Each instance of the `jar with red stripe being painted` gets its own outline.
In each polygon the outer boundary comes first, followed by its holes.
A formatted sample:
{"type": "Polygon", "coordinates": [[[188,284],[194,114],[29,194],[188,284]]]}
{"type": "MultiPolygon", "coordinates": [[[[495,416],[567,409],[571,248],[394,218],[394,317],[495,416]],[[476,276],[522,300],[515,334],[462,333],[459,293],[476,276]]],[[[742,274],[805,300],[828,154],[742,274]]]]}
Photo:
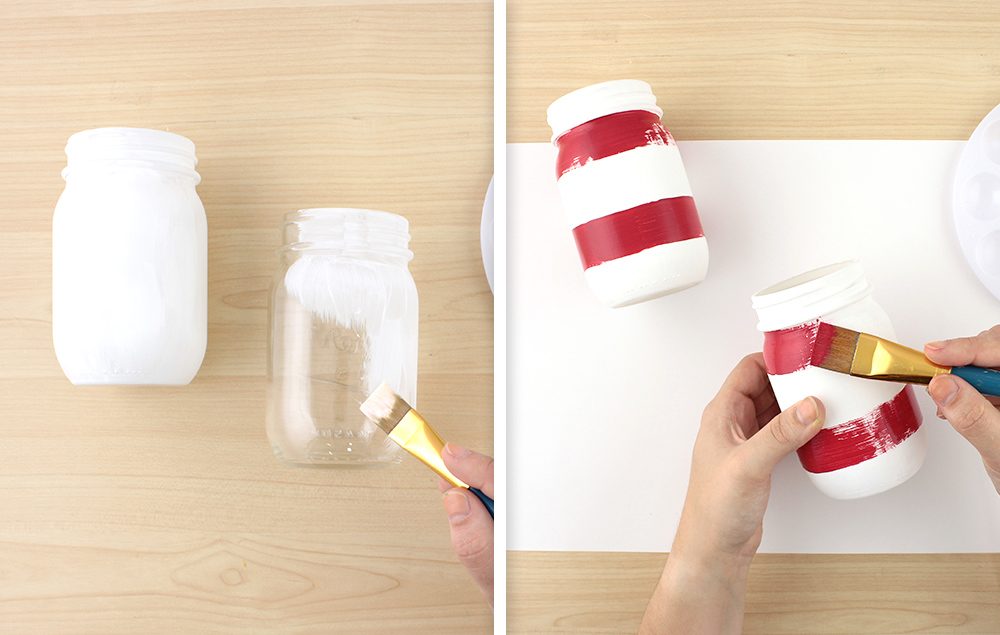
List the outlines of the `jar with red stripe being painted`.
{"type": "Polygon", "coordinates": [[[708,247],[676,143],[661,121],[662,112],[648,83],[637,80],[615,80],[585,87],[560,97],[548,107],[548,120],[558,152],[557,163],[558,190],[571,224],[588,285],[602,302],[613,307],[630,305],[691,287],[704,279],[708,268],[708,247]]]}
{"type": "Polygon", "coordinates": [[[765,289],[753,296],[752,303],[759,320],[758,327],[764,334],[765,365],[779,406],[784,409],[809,396],[819,397],[827,410],[823,429],[798,452],[800,461],[814,484],[827,495],[840,499],[860,498],[885,491],[903,483],[918,471],[925,458],[927,446],[919,409],[911,386],[854,377],[811,365],[814,351],[824,344],[816,338],[823,323],[890,339],[896,338],[888,315],[874,300],[860,263],[852,261],[827,266],[805,273],[765,289]]]}

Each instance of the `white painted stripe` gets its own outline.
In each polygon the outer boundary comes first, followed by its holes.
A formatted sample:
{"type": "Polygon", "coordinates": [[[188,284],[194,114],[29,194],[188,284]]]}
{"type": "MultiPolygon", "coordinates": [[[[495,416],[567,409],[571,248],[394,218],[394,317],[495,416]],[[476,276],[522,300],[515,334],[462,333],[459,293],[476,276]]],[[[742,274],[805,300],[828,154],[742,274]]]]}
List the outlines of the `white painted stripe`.
{"type": "Polygon", "coordinates": [[[770,376],[770,381],[780,406],[784,409],[809,396],[817,397],[822,401],[826,409],[826,421],[823,428],[829,428],[866,415],[894,397],[905,387],[901,384],[861,379],[817,367],[809,366],[800,370],[787,374],[770,376]]]}
{"type": "Polygon", "coordinates": [[[600,300],[610,307],[620,307],[685,289],[704,280],[708,270],[709,252],[705,237],[697,238],[658,245],[636,253],[602,263],[584,270],[585,279],[592,290],[600,300]]]}
{"type": "Polygon", "coordinates": [[[676,145],[651,144],[590,162],[567,172],[557,182],[563,205],[574,228],[592,220],[654,201],[683,196],[691,196],[691,189],[676,145]]]}

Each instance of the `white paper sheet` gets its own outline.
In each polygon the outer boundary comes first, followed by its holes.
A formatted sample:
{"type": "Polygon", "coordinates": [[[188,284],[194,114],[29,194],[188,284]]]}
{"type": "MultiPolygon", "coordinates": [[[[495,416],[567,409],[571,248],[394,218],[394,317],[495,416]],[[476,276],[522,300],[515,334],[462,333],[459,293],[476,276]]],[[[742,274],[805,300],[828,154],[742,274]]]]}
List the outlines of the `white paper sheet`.
{"type": "MultiPolygon", "coordinates": [[[[810,268],[850,258],[861,258],[877,299],[893,319],[900,341],[919,347],[927,340],[971,334],[1000,322],[1000,305],[973,276],[960,252],[951,222],[950,184],[961,141],[708,141],[679,143],[711,250],[709,279],[691,290],[632,307],[612,310],[598,304],[585,285],[575,247],[555,190],[553,149],[547,144],[508,145],[508,410],[509,548],[520,550],[668,551],[683,504],[693,443],[702,410],[738,359],[762,345],[749,298],[758,289],[810,268]]],[[[917,390],[931,446],[923,469],[903,486],[874,497],[853,501],[830,500],[811,486],[794,455],[781,464],[775,474],[761,552],[972,552],[1000,550],[1000,499],[985,475],[977,453],[936,415],[925,390],[917,390]]]]}

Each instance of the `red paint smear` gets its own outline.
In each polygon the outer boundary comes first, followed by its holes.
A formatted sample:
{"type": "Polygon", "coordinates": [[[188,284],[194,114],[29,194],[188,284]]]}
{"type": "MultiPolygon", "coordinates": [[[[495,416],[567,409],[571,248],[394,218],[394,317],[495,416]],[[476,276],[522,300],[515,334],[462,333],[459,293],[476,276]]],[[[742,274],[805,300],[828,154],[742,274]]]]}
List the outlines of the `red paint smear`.
{"type": "Polygon", "coordinates": [[[921,416],[911,386],[907,386],[893,398],[880,406],[864,417],[822,430],[797,452],[805,470],[814,473],[824,473],[852,466],[873,458],[890,450],[912,435],[921,426],[921,416]]]}
{"type": "Polygon", "coordinates": [[[656,114],[642,110],[612,114],[592,120],[575,127],[558,138],[556,142],[559,150],[557,161],[557,177],[561,177],[565,173],[590,161],[612,156],[635,148],[653,144],[666,145],[674,142],[669,133],[664,127],[656,114]]]}
{"type": "Polygon", "coordinates": [[[693,198],[689,196],[664,199],[645,204],[595,219],[577,227],[573,231],[584,268],[588,268],[660,245],[704,236],[693,198]]]}
{"type": "Polygon", "coordinates": [[[792,373],[802,369],[809,365],[812,357],[818,330],[822,327],[819,319],[790,328],[764,333],[764,347],[763,351],[765,364],[768,375],[780,375],[792,373]]]}

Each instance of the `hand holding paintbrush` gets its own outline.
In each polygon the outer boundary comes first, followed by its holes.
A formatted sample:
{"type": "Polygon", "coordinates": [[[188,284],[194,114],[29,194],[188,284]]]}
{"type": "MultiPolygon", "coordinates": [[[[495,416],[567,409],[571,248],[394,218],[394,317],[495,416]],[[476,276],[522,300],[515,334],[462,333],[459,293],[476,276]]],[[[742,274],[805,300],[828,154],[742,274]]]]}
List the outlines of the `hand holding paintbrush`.
{"type": "Polygon", "coordinates": [[[877,337],[820,323],[811,360],[812,365],[861,377],[915,383],[929,384],[928,391],[937,406],[938,416],[945,419],[981,453],[987,472],[1000,492],[1000,393],[1000,356],[1000,324],[976,336],[929,343],[924,347],[924,354],[877,337]]]}
{"type": "Polygon", "coordinates": [[[479,489],[466,483],[453,474],[445,464],[442,454],[446,445],[425,419],[404,400],[383,383],[361,404],[360,409],[365,416],[385,432],[391,440],[398,444],[424,463],[453,486],[468,489],[481,501],[491,517],[493,516],[494,501],[479,489]]]}
{"type": "MultiPolygon", "coordinates": [[[[945,419],[980,452],[986,470],[996,489],[1000,491],[1000,398],[984,397],[965,382],[950,375],[943,375],[933,379],[927,389],[938,408],[938,416],[945,419]]],[[[983,367],[1000,367],[1000,324],[976,336],[929,343],[924,347],[928,358],[936,363],[959,366],[972,365],[983,367]]]]}
{"type": "MultiPolygon", "coordinates": [[[[984,395],[1000,396],[1000,371],[979,366],[969,365],[945,366],[933,362],[920,352],[882,338],[821,322],[818,328],[810,362],[812,366],[864,378],[907,383],[929,384],[934,377],[949,374],[960,377],[984,395]]],[[[975,360],[975,356],[954,358],[975,360]]]]}
{"type": "Polygon", "coordinates": [[[457,555],[493,606],[493,462],[491,458],[443,441],[422,416],[386,385],[382,383],[360,407],[365,416],[385,432],[392,441],[400,445],[441,477],[445,508],[448,514],[452,541],[457,555]]]}

